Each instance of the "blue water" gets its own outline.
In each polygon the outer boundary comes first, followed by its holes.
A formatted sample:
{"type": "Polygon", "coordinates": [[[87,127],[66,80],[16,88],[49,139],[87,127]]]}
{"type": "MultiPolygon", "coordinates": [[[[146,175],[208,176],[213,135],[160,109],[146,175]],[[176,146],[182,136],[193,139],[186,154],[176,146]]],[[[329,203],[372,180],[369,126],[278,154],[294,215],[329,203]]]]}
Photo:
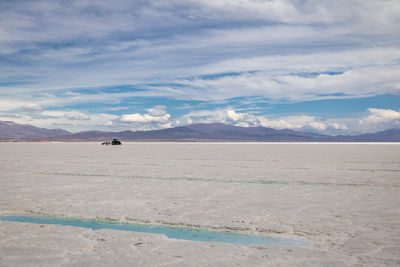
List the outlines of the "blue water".
{"type": "Polygon", "coordinates": [[[0,216],[0,220],[5,221],[29,223],[42,224],[52,224],[88,228],[95,230],[100,229],[111,229],[116,230],[140,232],[166,235],[168,238],[204,242],[218,242],[238,244],[247,246],[254,245],[282,246],[287,247],[302,247],[307,246],[306,242],[302,241],[287,239],[263,237],[263,236],[216,232],[199,229],[179,227],[175,227],[156,225],[117,223],[104,221],[60,218],[48,217],[24,216],[0,216]]]}

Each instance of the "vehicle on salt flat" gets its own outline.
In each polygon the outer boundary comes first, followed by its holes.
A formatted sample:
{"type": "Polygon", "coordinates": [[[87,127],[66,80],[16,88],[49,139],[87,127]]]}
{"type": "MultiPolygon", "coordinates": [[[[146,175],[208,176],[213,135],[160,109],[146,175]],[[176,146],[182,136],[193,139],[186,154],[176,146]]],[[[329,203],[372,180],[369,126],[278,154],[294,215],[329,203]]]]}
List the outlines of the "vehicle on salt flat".
{"type": "Polygon", "coordinates": [[[121,145],[121,143],[118,139],[114,138],[110,143],[110,141],[106,141],[101,144],[104,145],[111,145],[109,144],[114,145],[121,145]]]}

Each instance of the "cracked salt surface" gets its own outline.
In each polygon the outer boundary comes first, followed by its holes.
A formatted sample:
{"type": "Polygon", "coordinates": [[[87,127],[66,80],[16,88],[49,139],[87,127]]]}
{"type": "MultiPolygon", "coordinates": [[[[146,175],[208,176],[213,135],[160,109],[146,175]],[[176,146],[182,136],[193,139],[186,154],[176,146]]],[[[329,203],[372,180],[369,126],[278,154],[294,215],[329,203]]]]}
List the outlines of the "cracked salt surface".
{"type": "Polygon", "coordinates": [[[217,242],[237,244],[246,246],[255,245],[281,246],[286,247],[305,247],[309,244],[303,241],[279,238],[274,238],[252,235],[248,235],[232,233],[212,232],[204,229],[200,229],[154,225],[119,223],[95,220],[89,220],[66,218],[45,217],[27,216],[16,216],[0,216],[0,221],[18,222],[40,224],[54,224],[58,225],[79,227],[93,229],[91,230],[106,229],[140,232],[156,234],[162,234],[168,237],[168,238],[202,242],[217,242]]]}

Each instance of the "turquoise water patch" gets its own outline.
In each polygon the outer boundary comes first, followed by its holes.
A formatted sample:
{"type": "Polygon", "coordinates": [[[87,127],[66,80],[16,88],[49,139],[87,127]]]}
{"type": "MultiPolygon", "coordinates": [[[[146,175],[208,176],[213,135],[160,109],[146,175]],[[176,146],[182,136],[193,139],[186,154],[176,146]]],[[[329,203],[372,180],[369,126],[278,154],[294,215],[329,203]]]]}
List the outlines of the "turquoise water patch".
{"type": "Polygon", "coordinates": [[[273,238],[254,235],[248,235],[232,233],[215,232],[202,229],[156,225],[121,223],[93,220],[46,217],[26,216],[1,216],[0,220],[4,221],[28,223],[41,224],[51,224],[67,226],[71,226],[85,228],[89,228],[93,230],[106,229],[140,232],[165,235],[169,238],[201,242],[219,242],[236,244],[248,246],[253,245],[284,246],[282,247],[302,247],[307,246],[307,243],[303,241],[280,238],[273,238]]]}

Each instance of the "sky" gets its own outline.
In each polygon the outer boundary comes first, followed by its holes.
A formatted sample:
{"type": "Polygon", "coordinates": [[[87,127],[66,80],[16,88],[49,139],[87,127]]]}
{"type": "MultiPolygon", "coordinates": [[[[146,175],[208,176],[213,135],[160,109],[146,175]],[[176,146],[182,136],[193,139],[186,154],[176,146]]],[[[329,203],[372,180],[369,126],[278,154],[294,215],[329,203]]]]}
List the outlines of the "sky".
{"type": "Polygon", "coordinates": [[[29,124],[39,127],[64,129],[74,132],[89,130],[104,130],[108,131],[160,129],[196,123],[216,122],[247,127],[260,126],[336,135],[365,133],[400,127],[400,0],[195,0],[131,0],[96,1],[78,0],[38,0],[34,1],[0,0],[0,120],[29,124]]]}

